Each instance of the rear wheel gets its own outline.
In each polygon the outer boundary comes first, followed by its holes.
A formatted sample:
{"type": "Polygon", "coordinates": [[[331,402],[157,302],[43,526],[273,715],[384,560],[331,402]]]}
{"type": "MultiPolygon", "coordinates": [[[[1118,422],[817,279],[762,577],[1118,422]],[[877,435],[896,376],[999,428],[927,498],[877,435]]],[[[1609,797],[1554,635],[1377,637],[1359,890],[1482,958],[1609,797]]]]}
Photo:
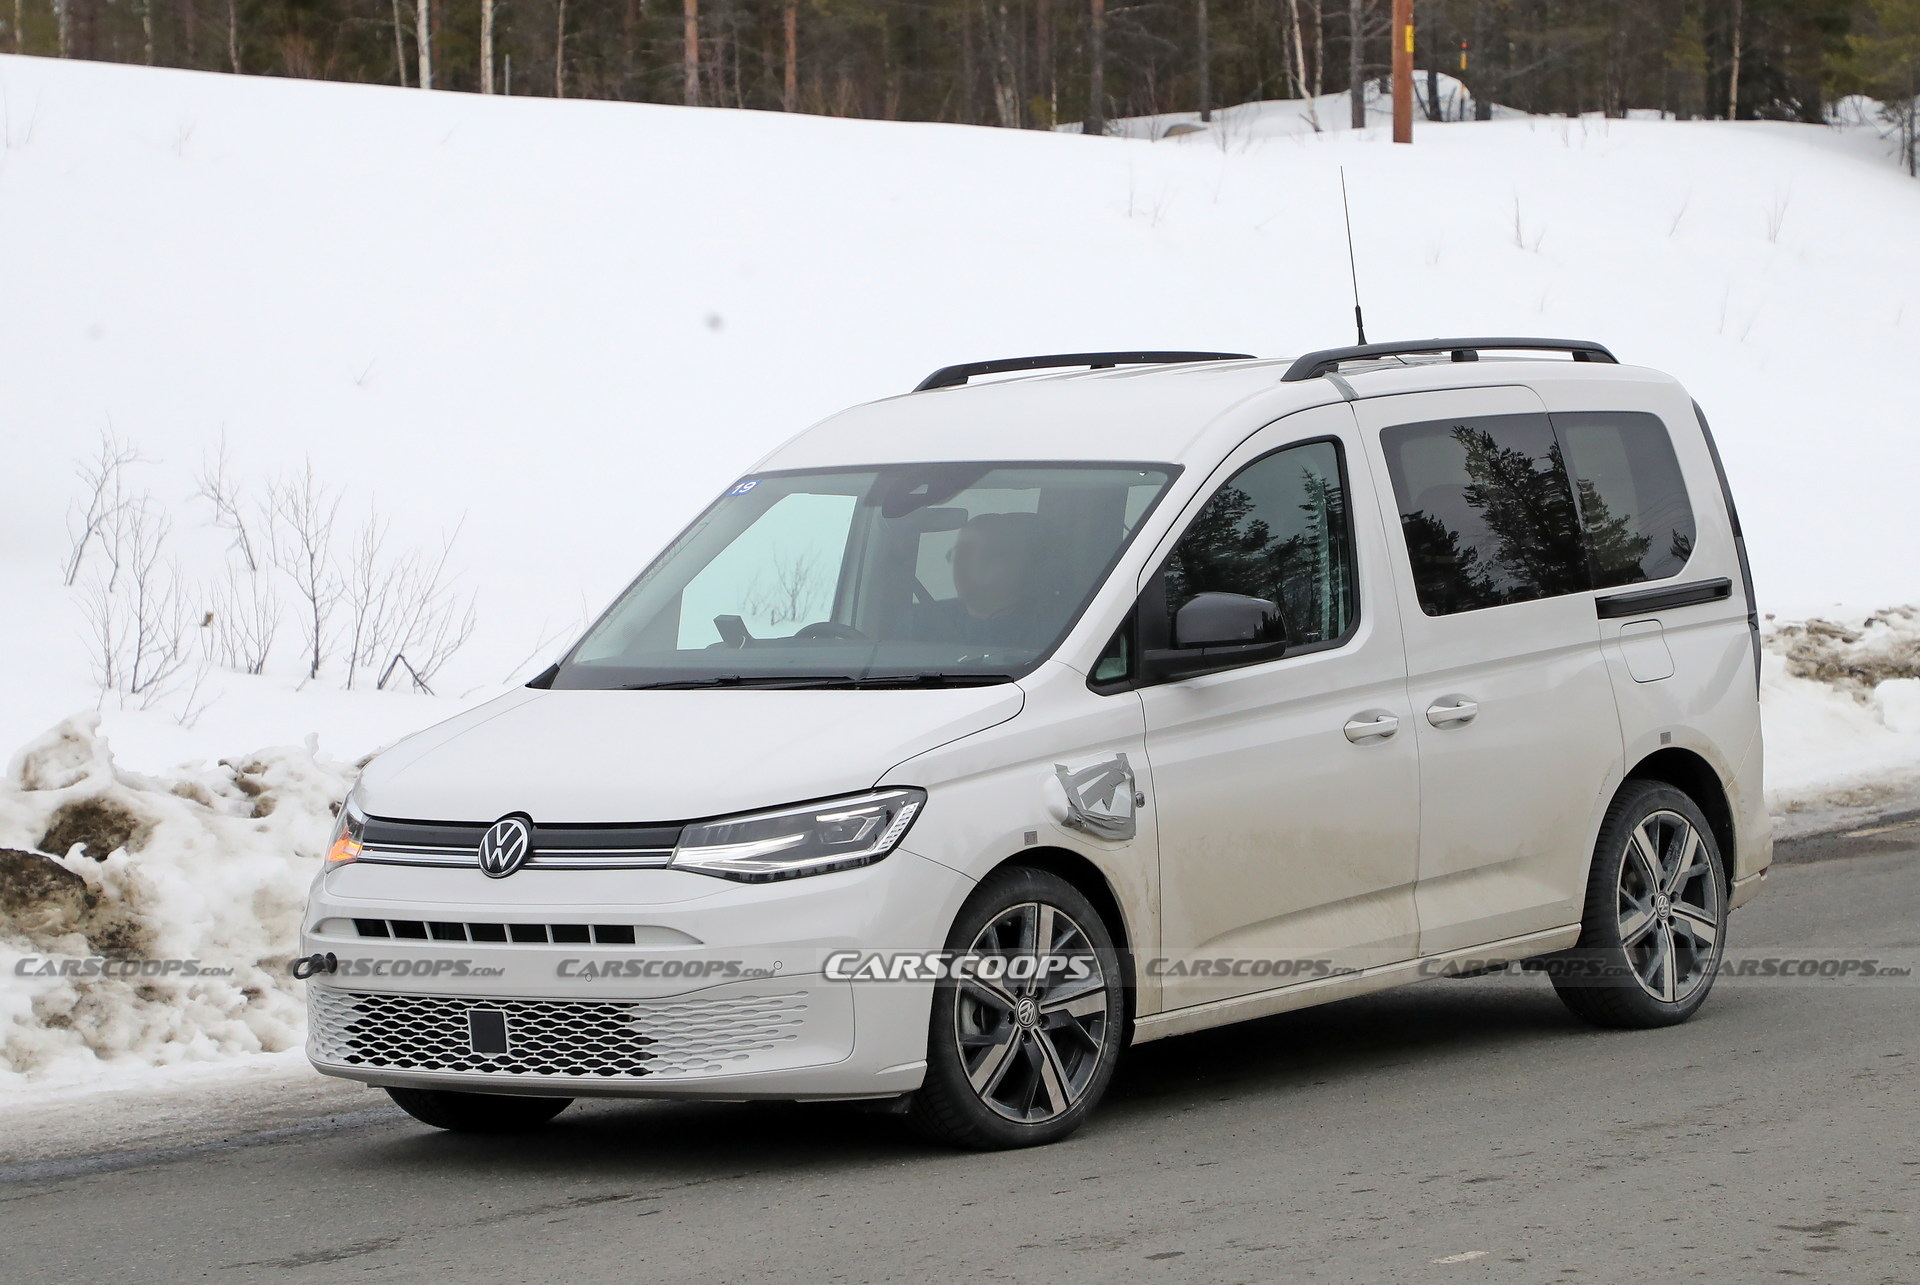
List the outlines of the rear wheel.
{"type": "Polygon", "coordinates": [[[1105,1093],[1119,1055],[1124,1023],[1121,967],[1109,931],[1092,904],[1067,881],[1043,871],[1016,866],[990,875],[973,894],[958,916],[947,945],[956,957],[970,960],[969,976],[939,982],[933,1002],[926,1081],[909,1106],[909,1119],[922,1133],[949,1144],[984,1149],[1016,1148],[1054,1141],[1077,1129],[1105,1093]]]}
{"type": "Polygon", "coordinates": [[[1610,807],[1596,848],[1580,940],[1574,949],[1553,963],[1550,973],[1559,996],[1574,1013],[1597,1025],[1621,1028],[1659,1027],[1685,1021],[1706,1001],[1723,951],[1727,917],[1723,861],[1709,825],[1697,805],[1683,792],[1657,781],[1629,781],[1610,807]]]}
{"type": "Polygon", "coordinates": [[[485,1094],[439,1090],[388,1088],[387,1092],[394,1102],[415,1119],[432,1126],[450,1131],[478,1133],[508,1133],[529,1130],[546,1124],[568,1106],[573,1099],[564,1098],[485,1094]]]}

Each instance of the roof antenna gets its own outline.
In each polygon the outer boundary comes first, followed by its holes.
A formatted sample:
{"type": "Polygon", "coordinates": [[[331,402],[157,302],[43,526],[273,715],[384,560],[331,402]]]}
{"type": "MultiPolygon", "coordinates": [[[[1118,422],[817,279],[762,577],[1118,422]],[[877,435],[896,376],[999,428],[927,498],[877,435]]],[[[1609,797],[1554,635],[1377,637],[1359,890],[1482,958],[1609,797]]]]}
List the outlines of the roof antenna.
{"type": "Polygon", "coordinates": [[[1357,270],[1344,166],[1339,168],[1349,258],[1354,300],[1354,314],[1358,344],[1363,347],[1367,344],[1357,279],[1357,270]]]}

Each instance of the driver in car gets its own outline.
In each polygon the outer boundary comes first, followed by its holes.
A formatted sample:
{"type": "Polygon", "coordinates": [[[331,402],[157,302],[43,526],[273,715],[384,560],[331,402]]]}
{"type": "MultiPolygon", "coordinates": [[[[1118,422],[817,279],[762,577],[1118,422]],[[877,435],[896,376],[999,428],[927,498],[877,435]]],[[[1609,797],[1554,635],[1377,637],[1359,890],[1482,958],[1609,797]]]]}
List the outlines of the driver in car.
{"type": "Polygon", "coordinates": [[[959,531],[952,554],[951,568],[956,597],[927,605],[921,613],[919,633],[925,640],[956,643],[972,647],[1038,648],[1048,641],[1054,627],[1043,567],[1049,556],[1039,515],[1026,512],[977,514],[959,531]]]}

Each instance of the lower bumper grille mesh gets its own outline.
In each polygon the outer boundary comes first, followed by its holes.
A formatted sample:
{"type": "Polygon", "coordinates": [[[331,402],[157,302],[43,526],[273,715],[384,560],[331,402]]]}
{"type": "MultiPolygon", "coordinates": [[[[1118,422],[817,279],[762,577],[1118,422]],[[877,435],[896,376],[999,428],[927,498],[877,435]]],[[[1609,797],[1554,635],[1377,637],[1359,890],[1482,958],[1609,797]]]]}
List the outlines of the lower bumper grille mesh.
{"type": "Polygon", "coordinates": [[[758,1055],[799,1038],[807,1006],[803,994],[744,996],[637,1003],[572,1000],[522,1000],[347,992],[316,985],[308,988],[311,1052],[320,1061],[372,1069],[608,1079],[723,1074],[758,1055]],[[475,1052],[470,1012],[504,1014],[507,1051],[475,1052]]]}

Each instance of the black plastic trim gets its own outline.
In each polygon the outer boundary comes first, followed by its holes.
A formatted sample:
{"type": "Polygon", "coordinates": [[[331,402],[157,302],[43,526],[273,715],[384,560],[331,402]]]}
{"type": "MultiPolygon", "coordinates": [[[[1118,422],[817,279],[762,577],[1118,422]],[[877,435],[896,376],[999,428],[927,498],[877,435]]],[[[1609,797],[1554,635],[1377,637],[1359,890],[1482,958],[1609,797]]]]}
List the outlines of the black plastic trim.
{"type": "Polygon", "coordinates": [[[1597,616],[1602,619],[1613,619],[1657,611],[1726,600],[1732,597],[1732,580],[1726,576],[1710,579],[1598,597],[1594,600],[1597,616]]]}
{"type": "Polygon", "coordinates": [[[1082,367],[1101,369],[1124,365],[1150,365],[1233,360],[1256,360],[1252,354],[1202,351],[1133,351],[1042,355],[958,364],[940,368],[924,379],[913,391],[918,392],[964,385],[974,376],[1044,369],[1082,367]]]}
{"type": "Polygon", "coordinates": [[[1296,360],[1282,377],[1282,382],[1298,382],[1320,377],[1336,371],[1342,363],[1388,357],[1448,353],[1455,362],[1478,361],[1483,351],[1540,351],[1568,353],[1576,361],[1618,364],[1615,355],[1603,345],[1592,341],[1523,337],[1477,337],[1376,343],[1323,350],[1307,353],[1296,360]]]}
{"type": "Polygon", "coordinates": [[[1756,593],[1742,527],[1716,442],[1703,409],[1695,400],[1692,405],[1712,461],[1727,511],[1748,611],[1747,618],[1755,669],[1756,695],[1760,689],[1763,652],[1756,593]]]}

